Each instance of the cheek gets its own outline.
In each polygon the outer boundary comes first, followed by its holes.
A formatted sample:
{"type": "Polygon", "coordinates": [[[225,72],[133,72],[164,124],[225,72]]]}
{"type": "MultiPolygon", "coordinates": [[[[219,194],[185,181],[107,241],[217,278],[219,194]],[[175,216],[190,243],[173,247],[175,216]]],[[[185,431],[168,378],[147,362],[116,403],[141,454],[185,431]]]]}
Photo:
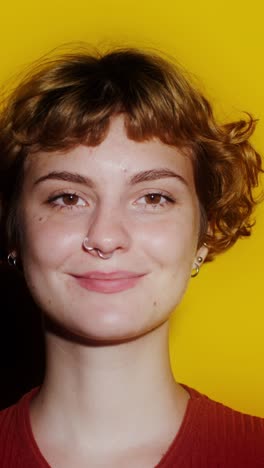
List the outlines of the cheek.
{"type": "Polygon", "coordinates": [[[182,263],[186,264],[188,268],[191,266],[197,250],[198,232],[198,227],[194,217],[183,216],[182,218],[171,219],[164,222],[159,222],[150,226],[144,226],[145,228],[141,233],[141,241],[144,246],[144,250],[147,251],[148,255],[154,259],[156,263],[165,268],[167,267],[177,269],[182,263]]]}
{"type": "Polygon", "coordinates": [[[38,264],[38,266],[45,266],[59,264],[70,255],[74,247],[76,250],[76,245],[80,245],[81,239],[80,230],[76,222],[67,223],[54,221],[53,216],[47,217],[34,216],[30,218],[28,217],[23,218],[26,220],[22,223],[22,243],[21,254],[22,262],[24,266],[31,263],[38,264]]]}

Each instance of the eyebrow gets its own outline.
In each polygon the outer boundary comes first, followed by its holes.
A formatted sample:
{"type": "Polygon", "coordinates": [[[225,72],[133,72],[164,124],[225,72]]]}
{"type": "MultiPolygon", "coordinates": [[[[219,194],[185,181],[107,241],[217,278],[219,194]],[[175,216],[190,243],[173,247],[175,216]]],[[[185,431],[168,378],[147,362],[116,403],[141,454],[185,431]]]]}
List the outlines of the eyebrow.
{"type": "Polygon", "coordinates": [[[49,180],[60,180],[73,183],[76,183],[89,186],[90,188],[94,188],[95,186],[94,182],[88,177],[80,175],[80,174],[68,172],[69,171],[53,171],[37,179],[34,183],[34,185],[36,185],[44,181],[49,180]]]}
{"type": "Polygon", "coordinates": [[[187,181],[179,174],[169,169],[165,168],[159,168],[161,169],[156,169],[145,171],[140,172],[131,177],[130,182],[131,185],[147,181],[152,181],[165,178],[175,178],[181,181],[184,185],[188,186],[187,181]]]}
{"type": "MultiPolygon", "coordinates": [[[[175,178],[177,179],[186,186],[188,186],[187,181],[179,174],[169,169],[165,168],[161,168],[159,169],[154,169],[140,172],[132,176],[129,180],[129,185],[133,185],[144,182],[149,181],[153,181],[166,178],[175,178]]],[[[91,178],[79,174],[66,171],[53,171],[37,179],[33,184],[36,185],[46,180],[58,180],[85,185],[91,188],[95,188],[95,184],[91,178]]]]}

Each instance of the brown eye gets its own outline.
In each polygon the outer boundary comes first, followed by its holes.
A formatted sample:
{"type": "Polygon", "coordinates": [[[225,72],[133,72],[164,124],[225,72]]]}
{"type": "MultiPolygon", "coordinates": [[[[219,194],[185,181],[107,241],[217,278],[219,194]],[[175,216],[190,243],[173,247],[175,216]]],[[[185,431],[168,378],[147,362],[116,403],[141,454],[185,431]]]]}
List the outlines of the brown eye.
{"type": "Polygon", "coordinates": [[[166,195],[162,193],[156,192],[151,192],[141,196],[138,200],[137,198],[136,203],[140,208],[144,207],[146,210],[148,206],[149,210],[156,209],[158,210],[158,208],[162,209],[171,204],[171,205],[175,204],[175,200],[173,198],[166,195]]]}
{"type": "Polygon", "coordinates": [[[77,205],[79,200],[79,196],[78,196],[74,194],[65,194],[61,197],[64,204],[65,205],[69,205],[67,206],[73,205],[77,205]]]}
{"type": "Polygon", "coordinates": [[[75,208],[88,206],[86,200],[77,194],[73,193],[69,193],[65,192],[50,198],[46,201],[52,206],[58,206],[62,208],[75,208]]]}
{"type": "Polygon", "coordinates": [[[145,196],[145,199],[147,204],[151,204],[155,205],[160,203],[162,198],[162,195],[157,193],[152,193],[154,194],[149,194],[145,196]]]}

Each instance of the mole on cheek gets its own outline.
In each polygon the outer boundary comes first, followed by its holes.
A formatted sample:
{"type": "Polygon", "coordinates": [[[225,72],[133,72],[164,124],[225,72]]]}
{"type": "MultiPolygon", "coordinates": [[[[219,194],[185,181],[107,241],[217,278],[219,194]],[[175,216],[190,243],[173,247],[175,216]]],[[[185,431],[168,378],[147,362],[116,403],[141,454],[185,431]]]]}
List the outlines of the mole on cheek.
{"type": "Polygon", "coordinates": [[[35,219],[39,222],[41,223],[46,221],[47,217],[48,216],[40,216],[36,215],[35,217],[34,215],[34,219],[35,219]]]}

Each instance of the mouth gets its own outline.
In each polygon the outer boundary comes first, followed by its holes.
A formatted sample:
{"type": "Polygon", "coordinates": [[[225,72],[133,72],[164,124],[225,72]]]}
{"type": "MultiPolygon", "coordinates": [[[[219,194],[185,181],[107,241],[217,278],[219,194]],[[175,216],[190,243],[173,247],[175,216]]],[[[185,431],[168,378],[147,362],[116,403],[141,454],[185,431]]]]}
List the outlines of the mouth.
{"type": "Polygon", "coordinates": [[[126,271],[119,271],[106,273],[97,271],[93,271],[79,275],[72,275],[80,286],[85,289],[96,292],[107,294],[111,294],[121,292],[135,287],[145,275],[145,273],[138,273],[126,271]]]}

